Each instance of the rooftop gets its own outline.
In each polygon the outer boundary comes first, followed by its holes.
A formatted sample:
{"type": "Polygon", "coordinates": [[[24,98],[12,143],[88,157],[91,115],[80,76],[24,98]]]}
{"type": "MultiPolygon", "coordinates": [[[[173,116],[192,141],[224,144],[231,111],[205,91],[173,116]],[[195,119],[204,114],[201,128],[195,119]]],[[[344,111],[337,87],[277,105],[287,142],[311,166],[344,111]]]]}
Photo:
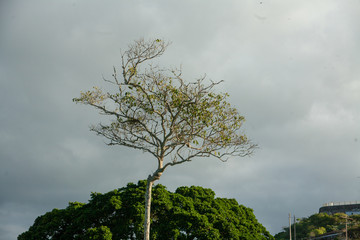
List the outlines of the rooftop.
{"type": "Polygon", "coordinates": [[[336,206],[349,205],[360,204],[360,201],[346,201],[342,202],[333,202],[325,203],[321,206],[323,207],[332,206],[336,206]]]}

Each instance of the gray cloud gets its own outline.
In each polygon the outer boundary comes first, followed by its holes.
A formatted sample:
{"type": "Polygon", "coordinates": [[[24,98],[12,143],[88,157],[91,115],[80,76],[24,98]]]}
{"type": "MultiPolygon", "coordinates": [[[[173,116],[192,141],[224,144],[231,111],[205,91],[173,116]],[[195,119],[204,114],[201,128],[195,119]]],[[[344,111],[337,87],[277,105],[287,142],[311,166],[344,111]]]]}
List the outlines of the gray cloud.
{"type": "Polygon", "coordinates": [[[31,225],[36,217],[52,209],[65,207],[68,201],[87,201],[91,191],[105,192],[145,178],[154,167],[155,162],[151,157],[128,149],[105,146],[104,141],[87,130],[90,124],[106,120],[95,111],[70,101],[82,90],[105,85],[101,78],[111,76],[112,67],[119,64],[121,48],[141,37],[163,37],[173,42],[159,63],[171,66],[183,66],[185,76],[192,80],[206,73],[213,80],[226,80],[219,90],[229,92],[231,101],[247,119],[245,129],[249,137],[261,146],[251,158],[234,159],[224,164],[211,159],[203,159],[169,169],[159,181],[171,190],[183,185],[199,185],[212,188],[218,196],[235,198],[241,203],[252,208],[260,221],[273,233],[280,232],[289,211],[301,218],[316,212],[323,202],[358,200],[360,141],[360,96],[359,45],[360,35],[356,26],[360,5],[359,1],[306,1],[287,3],[281,1],[245,2],[229,1],[220,3],[203,1],[191,2],[109,1],[105,4],[94,1],[71,0],[59,2],[38,1],[2,1],[0,8],[0,122],[0,239],[13,239],[31,225]]]}

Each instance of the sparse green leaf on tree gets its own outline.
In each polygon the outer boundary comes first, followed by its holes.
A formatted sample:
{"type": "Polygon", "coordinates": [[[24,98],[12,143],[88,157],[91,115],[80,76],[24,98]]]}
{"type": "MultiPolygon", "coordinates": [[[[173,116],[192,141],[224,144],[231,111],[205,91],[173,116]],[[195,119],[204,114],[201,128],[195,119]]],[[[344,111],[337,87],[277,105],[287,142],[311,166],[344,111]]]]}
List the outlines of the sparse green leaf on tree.
{"type": "Polygon", "coordinates": [[[245,118],[227,101],[228,94],[215,92],[215,87],[223,81],[210,81],[203,77],[191,82],[185,80],[182,76],[182,71],[177,69],[165,69],[153,64],[151,60],[160,56],[164,53],[169,43],[163,40],[158,39],[147,41],[142,39],[130,45],[128,50],[122,54],[121,71],[119,76],[118,71],[114,66],[113,80],[104,80],[113,86],[115,92],[104,92],[96,86],[93,90],[80,94],[80,97],[72,99],[74,102],[89,105],[99,110],[101,114],[108,115],[112,121],[108,124],[99,124],[91,127],[91,130],[107,139],[109,145],[118,145],[141,150],[151,155],[157,162],[157,167],[153,173],[148,176],[146,198],[145,240],[149,240],[150,220],[151,189],[154,182],[159,179],[166,168],[187,162],[197,158],[212,157],[224,161],[233,156],[243,157],[252,153],[256,145],[251,143],[245,136],[241,128],[245,118]]]}

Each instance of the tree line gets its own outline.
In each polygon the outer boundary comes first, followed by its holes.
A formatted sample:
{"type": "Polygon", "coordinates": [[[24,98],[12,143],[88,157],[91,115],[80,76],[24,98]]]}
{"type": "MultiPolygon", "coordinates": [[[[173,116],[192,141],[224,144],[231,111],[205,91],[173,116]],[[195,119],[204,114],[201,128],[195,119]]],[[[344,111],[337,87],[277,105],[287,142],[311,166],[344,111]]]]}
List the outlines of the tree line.
{"type": "MultiPolygon", "coordinates": [[[[346,227],[348,234],[348,239],[360,239],[360,215],[353,215],[349,216],[344,213],[338,213],[331,215],[324,213],[317,213],[319,214],[314,214],[306,218],[299,219],[295,224],[296,229],[296,240],[305,239],[316,239],[316,237],[323,236],[327,234],[339,234],[339,239],[346,235],[346,227]]],[[[274,236],[276,240],[285,240],[289,239],[289,227],[284,227],[282,232],[278,233],[274,236]]],[[[295,235],[292,235],[292,239],[295,239],[295,235]]],[[[294,224],[291,225],[292,229],[294,229],[294,224]]],[[[294,231],[291,232],[294,234],[294,231]]]]}

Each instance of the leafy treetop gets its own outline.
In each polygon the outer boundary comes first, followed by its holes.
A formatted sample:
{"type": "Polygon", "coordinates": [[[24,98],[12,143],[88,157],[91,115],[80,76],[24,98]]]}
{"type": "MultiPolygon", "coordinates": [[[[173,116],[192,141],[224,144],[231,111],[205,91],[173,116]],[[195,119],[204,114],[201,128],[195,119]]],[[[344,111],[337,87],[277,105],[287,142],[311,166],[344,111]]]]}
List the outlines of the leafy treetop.
{"type": "MultiPolygon", "coordinates": [[[[274,239],[269,233],[256,219],[251,209],[238,204],[235,199],[215,198],[215,194],[212,190],[199,187],[180,187],[174,193],[167,191],[163,185],[156,185],[153,189],[153,200],[151,218],[151,239],[212,239],[236,239],[257,240],[274,239]]],[[[32,226],[18,237],[18,240],[69,239],[79,240],[92,239],[108,240],[115,239],[141,239],[144,229],[142,224],[144,216],[144,194],[146,186],[146,181],[139,181],[138,185],[130,183],[125,187],[104,194],[92,193],[91,198],[87,204],[75,202],[69,204],[66,209],[55,209],[37,218],[32,226]]]]}
{"type": "Polygon", "coordinates": [[[159,166],[158,171],[159,175],[169,166],[189,161],[196,157],[207,157],[212,156],[225,162],[229,156],[244,156],[250,154],[255,147],[240,130],[245,119],[226,100],[229,94],[215,93],[212,88],[221,82],[211,82],[205,86],[205,77],[199,79],[194,82],[188,83],[183,80],[181,70],[164,70],[150,63],[144,67],[144,63],[162,55],[169,43],[159,39],[151,41],[146,41],[142,39],[129,46],[129,50],[123,53],[122,58],[121,75],[114,66],[113,80],[105,80],[115,86],[116,92],[105,92],[96,86],[90,91],[82,92],[80,96],[72,100],[95,107],[103,114],[113,117],[109,124],[100,124],[90,129],[109,140],[108,145],[120,145],[142,150],[151,154],[158,160],[159,166]],[[165,158],[169,158],[168,162],[164,163],[165,158]]]}

